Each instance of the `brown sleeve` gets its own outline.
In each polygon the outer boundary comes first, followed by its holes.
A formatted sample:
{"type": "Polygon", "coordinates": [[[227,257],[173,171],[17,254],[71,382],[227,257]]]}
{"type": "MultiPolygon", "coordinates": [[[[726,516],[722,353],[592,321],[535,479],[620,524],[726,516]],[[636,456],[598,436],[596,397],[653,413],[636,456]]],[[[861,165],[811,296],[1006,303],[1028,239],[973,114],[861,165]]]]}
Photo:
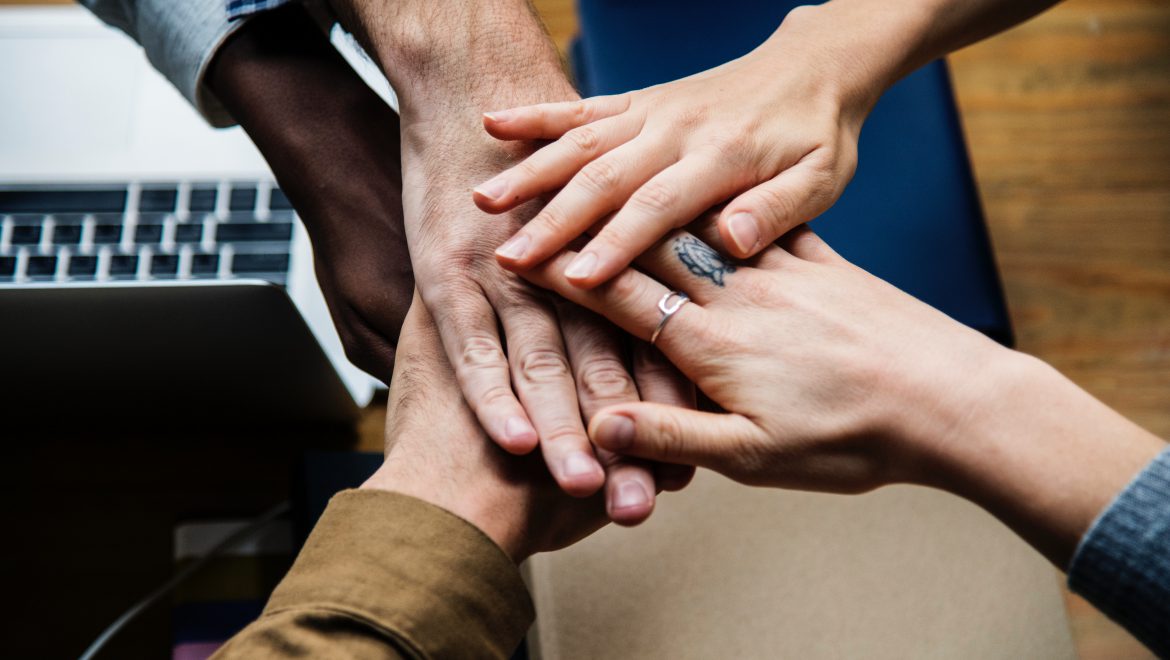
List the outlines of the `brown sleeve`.
{"type": "Polygon", "coordinates": [[[374,658],[509,658],[534,618],[533,605],[515,564],[479,529],[443,509],[405,495],[383,491],[349,490],[334,496],[291,569],[274,592],[261,617],[230,640],[214,658],[282,658],[287,657],[374,658]]]}

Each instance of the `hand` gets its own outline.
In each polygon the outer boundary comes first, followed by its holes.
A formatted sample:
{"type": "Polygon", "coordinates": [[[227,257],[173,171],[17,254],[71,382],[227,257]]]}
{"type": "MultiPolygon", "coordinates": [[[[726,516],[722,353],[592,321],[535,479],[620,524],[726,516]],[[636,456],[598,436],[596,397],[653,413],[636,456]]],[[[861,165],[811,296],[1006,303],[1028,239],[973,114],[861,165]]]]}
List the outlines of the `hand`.
{"type": "Polygon", "coordinates": [[[636,336],[647,338],[661,320],[656,303],[671,289],[686,291],[694,302],[683,305],[664,327],[656,345],[727,414],[714,414],[641,403],[613,406],[596,414],[589,430],[594,443],[607,450],[644,458],[705,466],[748,484],[851,493],[902,481],[949,490],[988,509],[1061,567],[1090,523],[1137,471],[1165,447],[1162,442],[1114,412],[1039,361],[1006,349],[843,260],[807,228],[798,228],[745,264],[728,261],[693,235],[678,231],[640,257],[639,265],[654,277],[629,269],[596,290],[583,290],[569,282],[561,270],[574,255],[567,251],[526,273],[526,277],[606,316],[636,336]]]}
{"type": "Polygon", "coordinates": [[[412,296],[413,278],[403,225],[399,152],[399,124],[397,115],[357,76],[298,5],[292,5],[250,18],[219,51],[210,68],[208,78],[211,88],[256,143],[307,227],[314,249],[317,278],[350,361],[385,382],[391,374],[398,333],[412,296]]]}
{"type": "MultiPolygon", "coordinates": [[[[490,254],[500,238],[531,216],[527,208],[508,213],[507,222],[493,221],[466,202],[465,192],[476,177],[506,159],[514,159],[520,144],[504,150],[477,131],[473,113],[462,115],[469,121],[415,122],[404,116],[403,164],[406,180],[404,199],[408,233],[421,297],[434,318],[470,407],[489,434],[508,451],[520,454],[533,450],[538,440],[550,472],[565,491],[583,497],[605,485],[610,515],[617,522],[634,525],[649,516],[654,506],[656,484],[650,465],[611,455],[596,456],[582,422],[608,403],[637,401],[641,390],[649,399],[682,406],[691,403],[678,375],[670,370],[642,368],[637,373],[637,387],[626,369],[620,338],[605,319],[556,306],[548,295],[500,268],[490,254]],[[496,327],[503,327],[507,353],[496,327]]],[[[686,482],[687,473],[669,475],[669,485],[686,482]]]]}
{"type": "Polygon", "coordinates": [[[490,443],[464,401],[435,328],[424,306],[416,299],[403,329],[387,410],[386,462],[362,487],[390,490],[414,496],[446,509],[477,526],[518,563],[533,553],[561,548],[579,540],[604,525],[607,519],[601,497],[573,498],[561,492],[537,456],[512,457],[490,443]]]}
{"type": "Polygon", "coordinates": [[[540,443],[551,473],[566,491],[584,497],[606,484],[612,515],[622,523],[636,523],[651,512],[654,489],[649,467],[614,459],[601,468],[580,419],[597,405],[592,402],[635,394],[611,331],[592,318],[577,322],[559,317],[547,296],[496,266],[491,249],[530,217],[529,209],[516,209],[496,223],[467,203],[466,192],[475,181],[531,152],[529,144],[498,144],[479,131],[478,116],[489,102],[523,102],[577,98],[559,66],[556,53],[525,0],[499,0],[447,4],[439,8],[424,0],[404,0],[388,5],[368,0],[337,0],[334,4],[346,24],[377,59],[399,96],[402,112],[405,222],[420,295],[435,320],[467,401],[490,437],[511,452],[526,453],[540,443]]]}
{"type": "Polygon", "coordinates": [[[489,133],[502,140],[555,139],[553,143],[475,189],[474,200],[485,212],[504,212],[539,195],[560,189],[546,207],[496,253],[501,262],[517,270],[534,267],[606,217],[615,214],[564,271],[572,283],[588,288],[612,278],[670,230],[689,224],[706,210],[730,199],[716,221],[724,252],[741,258],[755,254],[793,227],[815,218],[835,202],[855,171],[858,134],[876,95],[853,63],[828,54],[815,7],[795,9],[767,42],[742,58],[685,79],[621,95],[522,107],[484,114],[483,123],[489,133]]]}

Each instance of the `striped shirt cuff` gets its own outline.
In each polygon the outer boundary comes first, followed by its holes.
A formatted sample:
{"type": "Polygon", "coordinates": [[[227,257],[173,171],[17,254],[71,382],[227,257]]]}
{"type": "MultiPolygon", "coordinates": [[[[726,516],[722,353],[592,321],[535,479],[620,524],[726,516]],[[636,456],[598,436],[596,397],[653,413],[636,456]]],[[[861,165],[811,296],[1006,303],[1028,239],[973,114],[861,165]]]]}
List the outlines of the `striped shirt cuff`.
{"type": "Polygon", "coordinates": [[[1069,565],[1068,576],[1070,588],[1083,596],[1103,612],[1126,628],[1160,657],[1170,657],[1170,516],[1170,449],[1166,449],[1152,461],[1101,514],[1082,539],[1069,565]]]}
{"type": "Polygon", "coordinates": [[[237,20],[257,13],[274,9],[289,3],[293,0],[228,0],[226,4],[227,12],[229,20],[237,20]]]}

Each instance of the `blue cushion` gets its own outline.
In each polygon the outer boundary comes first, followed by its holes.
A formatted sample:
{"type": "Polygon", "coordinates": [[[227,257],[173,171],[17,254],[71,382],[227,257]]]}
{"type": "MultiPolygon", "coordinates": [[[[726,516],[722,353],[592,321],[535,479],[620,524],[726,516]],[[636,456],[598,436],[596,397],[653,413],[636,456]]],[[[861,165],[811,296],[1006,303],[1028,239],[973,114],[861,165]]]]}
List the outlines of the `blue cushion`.
{"type": "MultiPolygon", "coordinates": [[[[857,174],[836,205],[813,223],[812,227],[846,258],[962,322],[1010,346],[1012,332],[965,145],[946,65],[939,60],[924,67],[892,87],[874,108],[861,133],[857,174]]],[[[715,66],[749,52],[771,34],[797,2],[661,0],[578,0],[581,32],[572,49],[573,64],[583,95],[620,93],[680,78],[715,66]]]]}

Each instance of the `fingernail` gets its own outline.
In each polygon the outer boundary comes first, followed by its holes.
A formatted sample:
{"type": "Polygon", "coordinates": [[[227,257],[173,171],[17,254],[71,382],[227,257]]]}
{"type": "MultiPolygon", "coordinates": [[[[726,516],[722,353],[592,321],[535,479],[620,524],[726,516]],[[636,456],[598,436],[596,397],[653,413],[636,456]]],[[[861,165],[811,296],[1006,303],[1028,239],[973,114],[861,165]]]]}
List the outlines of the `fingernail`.
{"type": "Polygon", "coordinates": [[[527,251],[530,241],[529,237],[523,234],[519,234],[511,238],[496,250],[496,254],[501,257],[512,260],[516,260],[522,258],[527,251]]]}
{"type": "Polygon", "coordinates": [[[507,188],[507,181],[502,177],[497,177],[473,189],[476,193],[493,200],[497,200],[503,196],[507,188]]]}
{"type": "Polygon", "coordinates": [[[516,441],[529,440],[536,435],[535,429],[524,419],[518,416],[513,416],[506,420],[504,432],[506,437],[510,440],[516,441]]]}
{"type": "Polygon", "coordinates": [[[582,253],[577,256],[564,271],[565,278],[574,279],[583,279],[589,277],[595,271],[598,259],[596,255],[592,253],[582,253]]]}
{"type": "Polygon", "coordinates": [[[564,477],[575,477],[594,473],[598,468],[596,461],[583,452],[578,451],[570,454],[566,457],[564,464],[564,477]]]}
{"type": "Polygon", "coordinates": [[[609,415],[601,420],[596,427],[594,440],[600,445],[610,450],[621,451],[632,445],[635,433],[635,425],[632,419],[623,415],[609,415]]]}
{"type": "Polygon", "coordinates": [[[649,496],[642,484],[636,481],[629,481],[618,486],[615,496],[613,504],[614,509],[623,509],[643,506],[649,502],[649,496]]]}
{"type": "Polygon", "coordinates": [[[731,216],[728,221],[728,230],[738,249],[743,253],[748,253],[755,248],[759,241],[760,236],[757,223],[749,213],[741,212],[731,216]]]}
{"type": "Polygon", "coordinates": [[[499,123],[507,122],[514,118],[514,114],[508,110],[501,111],[485,112],[483,116],[494,122],[499,123]]]}

